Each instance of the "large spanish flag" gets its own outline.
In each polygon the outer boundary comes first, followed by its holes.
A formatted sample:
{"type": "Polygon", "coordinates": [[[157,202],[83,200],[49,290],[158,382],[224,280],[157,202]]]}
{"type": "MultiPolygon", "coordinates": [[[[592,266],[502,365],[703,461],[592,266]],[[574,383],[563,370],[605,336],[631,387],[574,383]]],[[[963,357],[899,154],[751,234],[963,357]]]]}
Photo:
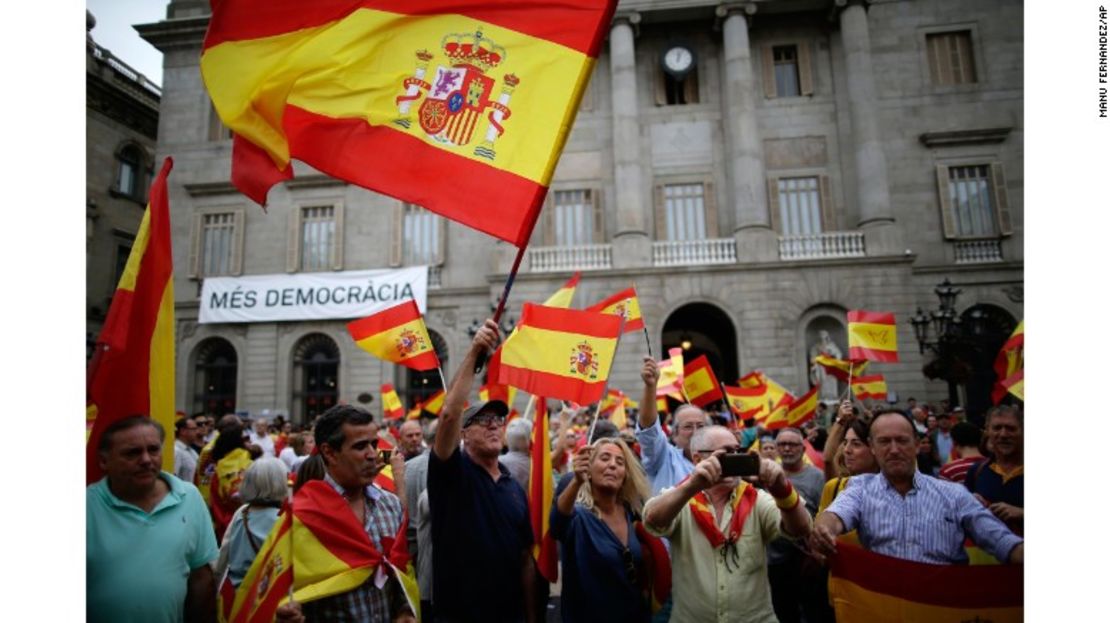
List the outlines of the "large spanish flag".
{"type": "Polygon", "coordinates": [[[767,396],[767,385],[747,388],[730,386],[725,385],[725,395],[730,407],[739,420],[758,419],[768,413],[769,407],[767,396]]]}
{"type": "Polygon", "coordinates": [[[685,402],[684,391],[684,377],[683,352],[682,348],[676,347],[668,350],[670,358],[658,362],[659,377],[657,383],[656,396],[670,396],[681,402],[685,402]]]}
{"type": "MultiPolygon", "coordinates": [[[[149,200],[124,269],[114,294],[88,370],[86,420],[86,481],[90,484],[102,477],[96,452],[102,432],[112,423],[133,414],[145,414],[159,422],[168,433],[172,435],[175,413],[175,376],[173,267],[170,216],[166,180],[174,162],[167,157],[151,187],[149,200]]],[[[173,442],[163,444],[162,465],[166,471],[173,472],[173,442]]]]}
{"type": "Polygon", "coordinates": [[[614,0],[520,0],[513,2],[458,0],[312,0],[215,0],[202,51],[201,73],[223,123],[235,132],[231,181],[260,205],[272,184],[292,177],[291,158],[296,158],[332,176],[415,204],[521,247],[526,245],[618,1],[614,0]]]}
{"type": "Polygon", "coordinates": [[[287,601],[289,587],[293,586],[293,600],[304,603],[350,591],[371,579],[380,564],[386,565],[388,574],[397,579],[412,610],[419,618],[419,595],[406,540],[407,516],[403,516],[393,536],[382,538],[382,552],[377,550],[343,497],[324,481],[312,481],[304,484],[294,497],[291,512],[287,506],[271,531],[237,591],[230,619],[234,623],[273,621],[277,606],[287,601]]]}
{"type": "Polygon", "coordinates": [[[880,374],[872,375],[854,378],[851,385],[852,392],[856,398],[861,399],[887,400],[888,396],[888,389],[884,377],[880,374]]]}
{"type": "Polygon", "coordinates": [[[421,314],[415,302],[410,299],[387,309],[362,319],[351,322],[347,326],[348,331],[359,347],[379,358],[417,370],[431,370],[439,367],[439,362],[421,314]]]}
{"type": "MultiPolygon", "coordinates": [[[[992,391],[992,400],[994,404],[998,404],[1017,380],[1007,384],[1008,380],[1023,369],[1024,327],[1024,321],[1022,320],[1000,350],[995,361],[994,368],[996,375],[996,383],[992,391]]],[[[1023,397],[1023,387],[1020,393],[1023,397]]]]}
{"type": "Polygon", "coordinates": [[[514,386],[537,396],[543,396],[585,404],[597,402],[601,399],[615,353],[621,320],[615,316],[594,312],[547,307],[525,302],[517,329],[503,344],[498,382],[514,386]]]}
{"type": "Polygon", "coordinates": [[[387,383],[381,385],[381,391],[383,410],[383,419],[388,420],[398,420],[404,417],[404,408],[392,384],[387,383]]]}
{"type": "Polygon", "coordinates": [[[877,554],[840,540],[837,545],[837,554],[830,558],[829,596],[834,606],[837,622],[912,623],[942,621],[976,621],[998,623],[1020,623],[1023,619],[1023,565],[936,565],[907,561],[877,554]]]}
{"type": "Polygon", "coordinates": [[[703,408],[710,404],[723,398],[723,393],[706,356],[702,354],[684,366],[684,372],[683,383],[686,394],[691,403],[703,408]]]}
{"type": "Polygon", "coordinates": [[[814,358],[813,362],[823,367],[828,374],[841,381],[846,382],[850,382],[850,377],[854,377],[865,373],[869,362],[865,360],[857,361],[843,359],[838,359],[822,354],[814,358]]]}
{"type": "Polygon", "coordinates": [[[587,308],[588,311],[594,311],[621,316],[625,319],[624,333],[644,329],[644,324],[637,295],[634,287],[630,287],[607,298],[594,305],[587,308]]]}
{"type": "Polygon", "coordinates": [[[896,326],[894,313],[857,310],[847,312],[849,345],[849,359],[885,362],[898,362],[896,326]]]}
{"type": "Polygon", "coordinates": [[[551,509],[554,499],[554,489],[549,424],[546,398],[537,397],[531,442],[531,457],[529,477],[528,497],[532,530],[535,537],[532,554],[541,575],[549,582],[556,583],[558,576],[558,552],[557,545],[550,531],[550,521],[551,509]]]}

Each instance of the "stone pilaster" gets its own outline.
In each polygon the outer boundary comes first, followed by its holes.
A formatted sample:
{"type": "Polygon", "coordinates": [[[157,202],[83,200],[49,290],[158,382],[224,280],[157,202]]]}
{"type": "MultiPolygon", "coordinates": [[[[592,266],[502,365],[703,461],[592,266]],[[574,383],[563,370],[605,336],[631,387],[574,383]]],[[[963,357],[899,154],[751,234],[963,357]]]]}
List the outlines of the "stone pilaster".
{"type": "Polygon", "coordinates": [[[610,34],[610,63],[613,115],[613,151],[615,171],[615,190],[617,221],[617,232],[613,241],[613,264],[615,268],[651,266],[651,240],[648,232],[646,216],[649,206],[644,197],[644,183],[641,159],[634,34],[634,27],[641,20],[638,13],[616,15],[610,34]]]}

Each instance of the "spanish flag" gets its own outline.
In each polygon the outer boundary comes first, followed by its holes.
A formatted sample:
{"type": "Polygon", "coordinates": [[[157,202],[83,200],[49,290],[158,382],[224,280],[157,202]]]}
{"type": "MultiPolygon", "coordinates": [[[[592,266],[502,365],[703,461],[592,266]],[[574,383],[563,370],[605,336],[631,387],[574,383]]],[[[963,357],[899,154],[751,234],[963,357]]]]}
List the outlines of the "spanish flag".
{"type": "Polygon", "coordinates": [[[725,385],[725,395],[730,407],[739,420],[758,419],[770,412],[767,396],[767,385],[747,388],[730,386],[725,385]]]}
{"type": "Polygon", "coordinates": [[[544,396],[586,404],[597,402],[601,399],[616,348],[618,338],[620,319],[615,316],[593,312],[547,307],[525,302],[516,330],[503,345],[497,383],[511,385],[538,396],[544,396]]]}
{"type": "Polygon", "coordinates": [[[693,404],[703,408],[710,404],[723,398],[720,386],[705,354],[703,354],[685,365],[683,383],[686,395],[693,404]]]}
{"type": "Polygon", "coordinates": [[[668,407],[666,396],[659,396],[656,400],[657,413],[663,414],[664,413],[669,413],[669,405],[668,407]]]}
{"type": "Polygon", "coordinates": [[[794,401],[794,397],[789,393],[785,393],[774,405],[771,409],[769,415],[762,421],[762,425],[768,430],[778,430],[789,426],[788,412],[794,401]]]}
{"type": "Polygon", "coordinates": [[[849,359],[885,362],[898,362],[896,327],[894,314],[887,312],[874,312],[859,310],[852,310],[847,313],[849,341],[849,359]]]}
{"type": "Polygon", "coordinates": [[[683,351],[680,347],[668,349],[669,359],[658,362],[659,377],[656,390],[656,396],[670,396],[681,402],[685,402],[683,376],[684,376],[683,351]]]}
{"type": "Polygon", "coordinates": [[[392,384],[387,383],[381,385],[381,391],[383,410],[383,418],[386,420],[396,420],[401,419],[404,415],[404,408],[392,384]]]}
{"type": "Polygon", "coordinates": [[[359,347],[377,357],[413,369],[423,371],[436,369],[440,366],[432,342],[415,301],[409,299],[397,305],[362,319],[351,322],[347,326],[348,331],[359,347]]]}
{"type": "Polygon", "coordinates": [[[888,396],[888,389],[884,377],[880,374],[874,375],[853,378],[851,386],[852,391],[855,397],[859,399],[865,399],[886,400],[888,396]]]}
{"type": "Polygon", "coordinates": [[[824,368],[828,374],[841,381],[845,382],[849,382],[849,376],[853,377],[861,375],[866,371],[869,362],[865,360],[858,361],[837,359],[826,355],[818,355],[813,361],[824,368]]]}
{"type": "Polygon", "coordinates": [[[219,116],[236,135],[232,156],[232,183],[261,205],[271,185],[293,177],[292,157],[332,176],[419,206],[521,247],[526,245],[617,4],[616,0],[520,1],[506,4],[463,0],[312,0],[223,0],[215,3],[201,53],[201,73],[219,116]]]}
{"type": "Polygon", "coordinates": [[[1023,369],[1020,369],[1002,382],[1003,388],[1009,393],[1024,401],[1024,390],[1023,369]]]}
{"type": "MultiPolygon", "coordinates": [[[[391,465],[387,464],[378,474],[375,478],[373,482],[376,486],[383,490],[387,491],[391,493],[396,493],[396,486],[391,465]]],[[[378,449],[384,449],[380,444],[378,449]]]]}
{"type": "Polygon", "coordinates": [[[484,402],[490,400],[499,400],[506,403],[511,409],[518,390],[514,387],[492,383],[488,383],[481,386],[478,393],[480,400],[484,402]]]}
{"type": "MultiPolygon", "coordinates": [[[[133,414],[147,414],[172,433],[175,414],[175,360],[173,266],[170,216],[166,180],[173,166],[172,159],[166,158],[160,171],[150,188],[150,197],[130,253],[114,294],[88,370],[86,412],[86,481],[91,484],[102,477],[97,452],[101,434],[110,424],[133,414]]],[[[162,446],[162,469],[172,473],[174,463],[172,438],[162,446]]]]}
{"type": "Polygon", "coordinates": [[[1023,619],[1023,565],[936,565],[907,561],[874,553],[840,540],[837,545],[837,554],[830,558],[829,594],[837,620],[846,622],[907,623],[942,621],[990,621],[994,623],[1020,623],[1023,619]]]}
{"type": "Polygon", "coordinates": [[[788,426],[793,427],[798,427],[815,417],[818,401],[817,395],[819,387],[815,386],[801,397],[791,403],[787,411],[787,418],[788,426]]]}
{"type": "Polygon", "coordinates": [[[445,390],[439,390],[427,398],[421,405],[422,410],[430,413],[438,417],[443,408],[445,397],[445,390]]]}
{"type": "Polygon", "coordinates": [[[236,593],[230,621],[236,622],[273,622],[277,607],[287,601],[288,591],[292,585],[294,601],[304,603],[353,590],[372,578],[379,565],[386,565],[388,574],[398,580],[409,606],[419,620],[419,594],[411,559],[407,550],[407,514],[403,516],[393,536],[381,539],[382,551],[376,549],[344,498],[324,481],[312,481],[304,484],[293,499],[292,509],[287,505],[265,541],[236,593]]]}
{"type": "Polygon", "coordinates": [[[630,287],[609,297],[594,305],[587,308],[588,311],[593,311],[621,316],[625,319],[624,333],[644,329],[644,324],[637,295],[634,287],[630,287]]]}
{"type": "Polygon", "coordinates": [[[548,582],[556,582],[558,578],[558,552],[557,545],[550,531],[550,521],[551,509],[554,499],[553,471],[546,398],[537,397],[531,442],[532,458],[530,464],[528,495],[531,523],[535,541],[532,552],[539,572],[548,582]]]}
{"type": "Polygon", "coordinates": [[[562,287],[553,294],[544,302],[544,306],[550,307],[569,308],[578,284],[580,280],[580,273],[576,272],[562,287]]]}
{"type": "Polygon", "coordinates": [[[997,405],[1004,397],[1012,383],[1008,386],[1005,382],[1023,369],[1024,329],[1024,321],[1021,321],[1015,330],[1001,348],[997,356],[994,366],[997,381],[992,391],[992,402],[997,405]]]}

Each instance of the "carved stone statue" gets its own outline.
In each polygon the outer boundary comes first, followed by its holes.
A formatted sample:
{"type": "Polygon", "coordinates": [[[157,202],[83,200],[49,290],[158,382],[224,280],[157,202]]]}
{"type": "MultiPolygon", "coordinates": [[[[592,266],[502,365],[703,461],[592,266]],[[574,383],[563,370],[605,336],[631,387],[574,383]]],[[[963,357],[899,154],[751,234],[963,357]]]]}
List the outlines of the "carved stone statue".
{"type": "Polygon", "coordinates": [[[809,359],[811,364],[810,373],[811,383],[815,386],[819,386],[818,397],[820,401],[837,402],[840,393],[839,381],[827,373],[824,367],[815,362],[816,356],[821,355],[838,359],[842,359],[842,352],[832,340],[827,330],[819,330],[818,335],[818,340],[809,350],[809,359]]]}

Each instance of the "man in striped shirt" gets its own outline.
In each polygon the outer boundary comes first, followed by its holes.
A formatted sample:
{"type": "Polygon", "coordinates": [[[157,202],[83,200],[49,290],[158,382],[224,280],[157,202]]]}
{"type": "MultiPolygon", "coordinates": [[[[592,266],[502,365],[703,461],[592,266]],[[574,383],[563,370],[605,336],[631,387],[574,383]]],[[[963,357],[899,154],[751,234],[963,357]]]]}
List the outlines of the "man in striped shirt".
{"type": "Polygon", "coordinates": [[[981,438],[981,430],[973,424],[966,422],[958,422],[952,429],[951,433],[954,446],[954,451],[958,458],[948,463],[940,470],[938,477],[951,482],[963,483],[969,469],[977,463],[986,460],[979,450],[979,446],[981,438]]]}
{"type": "Polygon", "coordinates": [[[817,518],[809,539],[810,549],[820,556],[835,553],[837,535],[857,528],[861,544],[867,549],[883,555],[929,564],[967,564],[968,558],[963,546],[966,535],[978,546],[1000,560],[1015,563],[1023,563],[1023,539],[1017,536],[985,508],[962,486],[926,476],[917,471],[914,460],[918,443],[912,420],[901,411],[882,411],[872,420],[870,428],[870,446],[880,466],[880,473],[854,476],[852,484],[817,518]]]}

